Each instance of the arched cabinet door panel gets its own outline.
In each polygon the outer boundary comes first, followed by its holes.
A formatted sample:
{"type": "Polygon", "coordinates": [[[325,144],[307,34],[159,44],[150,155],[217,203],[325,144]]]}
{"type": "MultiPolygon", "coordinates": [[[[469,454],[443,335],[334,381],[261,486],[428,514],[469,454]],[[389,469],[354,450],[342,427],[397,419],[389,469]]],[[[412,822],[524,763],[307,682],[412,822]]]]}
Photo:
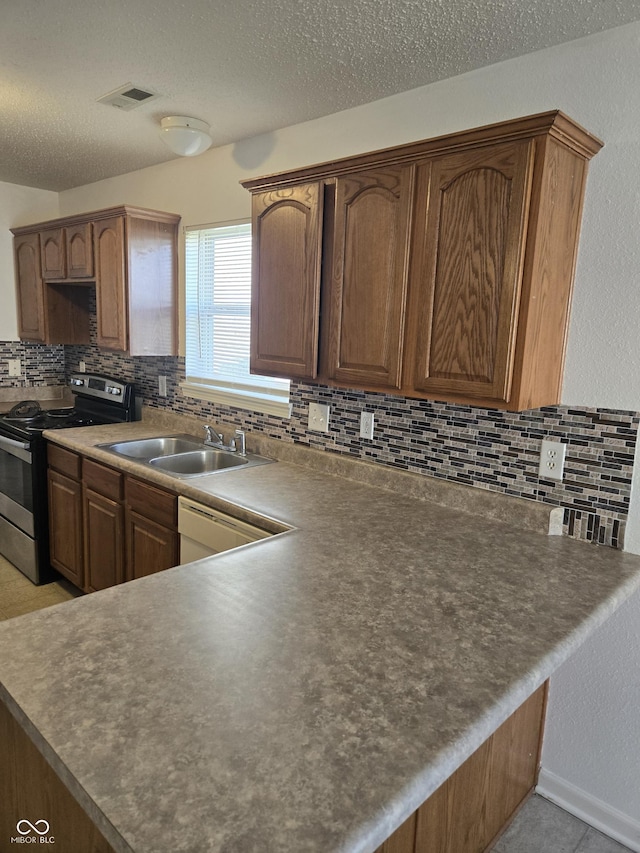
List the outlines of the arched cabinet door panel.
{"type": "Polygon", "coordinates": [[[69,278],[91,278],[93,274],[92,222],[87,222],[76,225],[66,227],[66,242],[67,274],[69,278]]]}
{"type": "Polygon", "coordinates": [[[97,328],[96,343],[100,347],[122,351],[127,350],[127,319],[125,261],[125,221],[122,215],[96,222],[94,229],[94,247],[96,286],[96,310],[97,328]]]}
{"type": "Polygon", "coordinates": [[[412,278],[415,350],[411,387],[436,397],[438,393],[505,402],[509,399],[515,344],[533,159],[533,143],[525,141],[436,158],[429,165],[429,203],[412,278]]]}
{"type": "Polygon", "coordinates": [[[332,267],[326,274],[328,284],[326,300],[328,335],[326,374],[340,384],[365,385],[396,389],[400,386],[403,331],[407,285],[410,213],[413,171],[411,167],[391,166],[379,170],[355,173],[336,179],[336,191],[332,267]]]}
{"type": "Polygon", "coordinates": [[[41,231],[40,236],[42,277],[44,281],[64,279],[66,274],[65,230],[61,227],[41,231]]]}
{"type": "Polygon", "coordinates": [[[19,235],[14,238],[14,250],[18,323],[18,330],[20,339],[41,342],[46,342],[46,318],[44,298],[44,290],[41,272],[40,241],[39,233],[19,235]]]}
{"type": "Polygon", "coordinates": [[[261,192],[253,196],[253,249],[251,339],[251,371],[260,374],[313,379],[317,374],[319,321],[320,273],[322,250],[322,218],[323,196],[319,182],[261,192]]]}

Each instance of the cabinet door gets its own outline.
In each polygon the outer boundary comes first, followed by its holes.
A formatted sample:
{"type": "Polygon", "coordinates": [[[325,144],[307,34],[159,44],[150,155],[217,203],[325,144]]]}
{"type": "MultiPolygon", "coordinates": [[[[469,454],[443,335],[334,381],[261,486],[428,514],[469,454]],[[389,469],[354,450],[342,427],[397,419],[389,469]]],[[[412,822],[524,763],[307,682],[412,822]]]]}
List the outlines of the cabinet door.
{"type": "Polygon", "coordinates": [[[65,250],[65,237],[63,228],[55,228],[40,232],[42,273],[43,280],[55,280],[64,279],[66,275],[65,250]]]}
{"type": "Polygon", "coordinates": [[[44,287],[41,274],[40,245],[39,234],[35,233],[14,237],[14,248],[19,335],[21,339],[42,342],[46,342],[47,336],[45,317],[45,306],[44,287]]]}
{"type": "Polygon", "coordinates": [[[135,512],[128,509],[126,515],[127,562],[126,576],[127,580],[143,577],[178,565],[178,530],[165,527],[135,512]]]}
{"type": "Polygon", "coordinates": [[[96,342],[99,347],[122,351],[127,350],[126,303],[125,248],[124,216],[116,217],[97,221],[94,225],[94,256],[95,264],[97,331],[96,342]]]}
{"type": "Polygon", "coordinates": [[[322,340],[327,352],[327,375],[342,384],[397,389],[400,385],[401,361],[407,284],[410,212],[413,167],[391,166],[379,170],[356,173],[337,179],[333,245],[330,270],[324,274],[327,285],[328,338],[322,340]]]}
{"type": "Polygon", "coordinates": [[[85,590],[91,592],[107,588],[122,582],[124,578],[124,510],[122,504],[84,487],[83,493],[84,543],[85,567],[85,590]]]}
{"type": "Polygon", "coordinates": [[[314,378],[317,374],[319,319],[320,273],[322,242],[322,216],[323,198],[320,182],[257,193],[252,200],[253,250],[251,329],[251,372],[289,377],[314,378]]]}
{"type": "Polygon", "coordinates": [[[503,403],[509,400],[532,168],[533,141],[500,144],[437,158],[418,167],[417,197],[425,200],[416,206],[408,332],[409,346],[408,387],[434,397],[489,400],[503,403]]]}
{"type": "Polygon", "coordinates": [[[84,587],[82,504],[81,483],[53,470],[49,470],[48,476],[50,553],[50,563],[78,588],[84,587]]]}
{"type": "Polygon", "coordinates": [[[93,258],[92,229],[92,224],[88,222],[66,228],[66,243],[67,277],[72,278],[92,278],[94,269],[93,258]]]}

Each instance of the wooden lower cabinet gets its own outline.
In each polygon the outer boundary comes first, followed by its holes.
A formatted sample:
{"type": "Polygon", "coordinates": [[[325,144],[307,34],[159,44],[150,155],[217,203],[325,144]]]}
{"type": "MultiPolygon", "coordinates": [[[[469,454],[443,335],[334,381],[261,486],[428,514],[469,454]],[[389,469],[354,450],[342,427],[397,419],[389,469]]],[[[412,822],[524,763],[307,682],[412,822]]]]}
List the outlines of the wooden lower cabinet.
{"type": "Polygon", "coordinates": [[[127,509],[126,518],[127,564],[127,572],[126,581],[146,576],[178,565],[178,536],[177,531],[171,530],[132,511],[127,509]]]}
{"type": "Polygon", "coordinates": [[[114,853],[113,849],[44,758],[4,704],[0,702],[0,820],[0,850],[14,849],[10,839],[26,840],[18,834],[16,827],[19,821],[28,818],[48,821],[49,827],[50,849],[66,853],[114,853]]]}
{"type": "Polygon", "coordinates": [[[92,592],[107,588],[122,582],[124,578],[124,509],[121,504],[85,487],[83,491],[83,512],[86,574],[85,583],[85,591],[92,592]]]}
{"type": "MultiPolygon", "coordinates": [[[[535,784],[538,769],[547,687],[545,683],[414,813],[377,849],[376,853],[481,853],[488,850],[535,784]]],[[[0,764],[0,840],[15,836],[15,823],[25,815],[36,814],[49,822],[57,850],[99,853],[112,853],[112,848],[66,788],[4,705],[0,701],[0,755],[6,758],[0,764]]]]}
{"type": "Polygon", "coordinates": [[[49,499],[50,555],[51,564],[68,580],[80,588],[84,587],[84,570],[82,542],[82,488],[79,482],[54,470],[50,470],[48,480],[49,499]]]}
{"type": "Polygon", "coordinates": [[[48,447],[48,482],[50,557],[51,564],[70,582],[82,589],[85,581],[84,570],[82,506],[81,465],[80,457],[76,454],[51,444],[48,447]]]}
{"type": "Polygon", "coordinates": [[[132,477],[127,477],[125,485],[127,561],[126,581],[149,575],[178,565],[179,545],[177,526],[177,499],[175,495],[132,477]]]}
{"type": "Polygon", "coordinates": [[[176,566],[179,562],[179,540],[177,528],[177,498],[174,494],[50,443],[48,450],[49,466],[48,478],[49,487],[50,555],[52,565],[71,582],[86,592],[93,592],[176,566]]]}
{"type": "Polygon", "coordinates": [[[377,849],[376,853],[482,853],[489,850],[537,783],[547,689],[546,682],[453,774],[434,793],[398,830],[377,849]]]}

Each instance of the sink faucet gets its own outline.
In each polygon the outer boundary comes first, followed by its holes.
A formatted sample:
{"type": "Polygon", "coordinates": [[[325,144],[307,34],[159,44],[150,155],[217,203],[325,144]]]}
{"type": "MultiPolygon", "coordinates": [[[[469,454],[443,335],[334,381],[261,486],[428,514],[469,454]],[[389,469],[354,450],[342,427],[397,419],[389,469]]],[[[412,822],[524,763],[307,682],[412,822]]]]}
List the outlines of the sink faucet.
{"type": "Polygon", "coordinates": [[[246,456],[246,443],[244,430],[236,429],[235,433],[235,437],[231,439],[228,445],[225,445],[223,433],[218,433],[211,425],[204,425],[203,428],[205,432],[206,436],[204,444],[215,448],[230,452],[237,452],[242,456],[246,456]]]}

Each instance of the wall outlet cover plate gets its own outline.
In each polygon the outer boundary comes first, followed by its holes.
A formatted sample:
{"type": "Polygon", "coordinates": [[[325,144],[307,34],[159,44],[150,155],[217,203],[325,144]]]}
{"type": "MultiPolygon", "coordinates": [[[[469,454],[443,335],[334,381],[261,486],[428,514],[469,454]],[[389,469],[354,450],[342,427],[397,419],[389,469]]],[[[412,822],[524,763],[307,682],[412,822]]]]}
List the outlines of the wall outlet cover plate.
{"type": "Polygon", "coordinates": [[[550,479],[562,481],[564,472],[564,467],[567,445],[558,441],[547,440],[543,440],[541,444],[539,467],[539,477],[542,479],[550,479]]]}
{"type": "Polygon", "coordinates": [[[309,403],[308,423],[308,427],[310,431],[322,432],[327,433],[329,430],[329,415],[330,407],[327,405],[316,403],[309,403]]]}

